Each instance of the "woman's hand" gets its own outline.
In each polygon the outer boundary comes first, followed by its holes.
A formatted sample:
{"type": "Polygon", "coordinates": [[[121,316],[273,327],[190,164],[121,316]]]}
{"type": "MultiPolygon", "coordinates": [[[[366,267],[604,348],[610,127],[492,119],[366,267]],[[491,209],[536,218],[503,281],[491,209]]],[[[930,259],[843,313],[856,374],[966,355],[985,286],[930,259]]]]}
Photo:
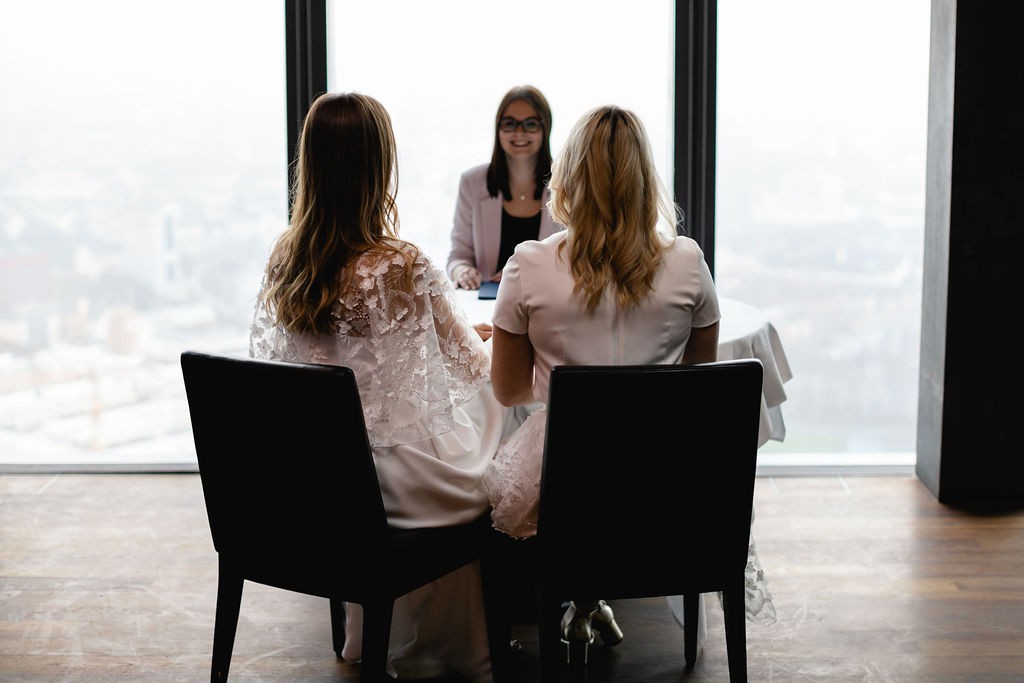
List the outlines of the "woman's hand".
{"type": "Polygon", "coordinates": [[[473,326],[480,336],[482,340],[486,342],[492,335],[492,326],[487,323],[478,323],[473,326]]]}
{"type": "Polygon", "coordinates": [[[474,290],[479,289],[482,277],[479,271],[475,268],[468,266],[464,266],[455,273],[455,282],[458,287],[469,290],[474,290]]]}

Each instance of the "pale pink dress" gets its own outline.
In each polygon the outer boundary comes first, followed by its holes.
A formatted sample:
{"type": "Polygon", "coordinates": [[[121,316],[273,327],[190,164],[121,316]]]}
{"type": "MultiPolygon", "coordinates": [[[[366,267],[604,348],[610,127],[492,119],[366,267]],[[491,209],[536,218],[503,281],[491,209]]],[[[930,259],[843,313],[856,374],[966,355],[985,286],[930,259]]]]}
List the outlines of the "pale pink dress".
{"type": "MultiPolygon", "coordinates": [[[[522,242],[505,266],[492,317],[492,324],[514,334],[528,334],[534,350],[535,373],[534,400],[540,404],[547,400],[549,374],[554,365],[586,365],[671,364],[681,362],[692,327],[709,327],[721,318],[714,281],[695,240],[679,236],[669,248],[654,283],[654,290],[640,306],[622,312],[612,297],[606,295],[595,311],[587,313],[580,298],[572,295],[574,284],[566,260],[559,257],[558,247],[567,237],[562,231],[542,241],[522,242]]],[[[490,499],[495,527],[513,536],[525,537],[534,535],[546,414],[544,408],[535,409],[516,432],[503,444],[481,480],[490,499]]]]}

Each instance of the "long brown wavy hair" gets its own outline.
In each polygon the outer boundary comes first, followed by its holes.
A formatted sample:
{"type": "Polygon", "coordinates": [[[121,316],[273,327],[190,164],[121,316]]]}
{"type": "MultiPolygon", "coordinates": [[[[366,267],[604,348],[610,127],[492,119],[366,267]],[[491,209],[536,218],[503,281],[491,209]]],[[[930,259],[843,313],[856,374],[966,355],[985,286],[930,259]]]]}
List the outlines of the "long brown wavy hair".
{"type": "Polygon", "coordinates": [[[309,109],[301,132],[291,192],[293,214],[288,228],[277,240],[268,263],[263,298],[279,323],[291,332],[331,333],[331,308],[346,286],[343,270],[359,254],[375,248],[401,253],[406,257],[405,286],[411,285],[411,265],[417,250],[402,249],[387,240],[398,240],[399,222],[395,198],[397,191],[397,152],[389,114],[377,99],[359,93],[329,93],[319,96],[309,109]]]}
{"type": "Polygon", "coordinates": [[[673,240],[677,212],[656,172],[646,131],[636,114],[615,106],[602,106],[587,112],[574,126],[552,168],[550,212],[554,220],[566,226],[567,237],[563,245],[574,281],[574,294],[582,294],[588,311],[595,310],[608,286],[613,287],[620,307],[627,309],[640,303],[651,290],[665,251],[673,240]],[[664,230],[659,229],[659,218],[663,219],[664,230]]]}

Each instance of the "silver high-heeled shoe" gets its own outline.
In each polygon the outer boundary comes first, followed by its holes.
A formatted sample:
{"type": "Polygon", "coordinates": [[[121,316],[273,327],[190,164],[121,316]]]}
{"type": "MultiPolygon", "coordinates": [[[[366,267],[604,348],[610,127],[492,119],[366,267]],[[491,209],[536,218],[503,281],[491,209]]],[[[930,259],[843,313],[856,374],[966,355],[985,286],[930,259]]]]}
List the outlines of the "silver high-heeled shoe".
{"type": "Polygon", "coordinates": [[[612,648],[622,642],[624,635],[621,629],[617,623],[612,609],[604,600],[600,600],[597,605],[596,609],[590,615],[592,628],[598,632],[604,645],[612,648]]]}
{"type": "Polygon", "coordinates": [[[591,625],[591,617],[594,611],[586,610],[579,610],[574,602],[570,602],[563,616],[561,623],[561,642],[566,645],[567,663],[571,664],[580,662],[587,664],[589,646],[593,643],[594,637],[591,625]]]}

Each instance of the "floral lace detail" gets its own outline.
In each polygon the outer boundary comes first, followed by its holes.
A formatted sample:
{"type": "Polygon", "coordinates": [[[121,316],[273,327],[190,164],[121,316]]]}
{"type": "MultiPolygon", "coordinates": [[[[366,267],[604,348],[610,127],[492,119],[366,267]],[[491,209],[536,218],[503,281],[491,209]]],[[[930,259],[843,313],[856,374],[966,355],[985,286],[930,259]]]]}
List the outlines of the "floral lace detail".
{"type": "MultiPolygon", "coordinates": [[[[267,282],[262,283],[250,333],[249,356],[282,361],[343,365],[355,372],[371,447],[383,447],[434,437],[452,430],[454,425],[453,410],[474,396],[488,382],[490,358],[485,345],[460,308],[452,285],[440,270],[423,254],[416,255],[412,268],[412,292],[400,286],[406,262],[401,254],[383,250],[372,250],[357,257],[341,275],[346,284],[331,313],[336,335],[292,333],[277,324],[262,295],[267,282]]],[[[401,246],[407,251],[415,248],[409,245],[401,246]]]]}
{"type": "MultiPolygon", "coordinates": [[[[752,531],[748,541],[748,555],[744,575],[744,583],[745,593],[744,600],[746,617],[748,622],[764,625],[777,624],[777,614],[767,582],[764,570],[761,565],[757,553],[752,531]]],[[[717,593],[720,605],[722,601],[722,592],[717,593]]],[[[756,514],[752,509],[751,521],[752,525],[756,514]]]]}
{"type": "MultiPolygon", "coordinates": [[[[749,622],[765,625],[777,623],[777,615],[764,572],[756,552],[753,536],[751,535],[748,546],[748,557],[744,575],[745,591],[745,613],[749,622]]],[[[717,595],[721,601],[721,592],[717,595]]]]}
{"type": "Polygon", "coordinates": [[[480,485],[490,500],[492,508],[491,516],[494,528],[516,538],[526,538],[536,535],[543,448],[547,413],[545,408],[533,413],[510,435],[502,442],[493,458],[488,464],[480,480],[480,485]]]}

